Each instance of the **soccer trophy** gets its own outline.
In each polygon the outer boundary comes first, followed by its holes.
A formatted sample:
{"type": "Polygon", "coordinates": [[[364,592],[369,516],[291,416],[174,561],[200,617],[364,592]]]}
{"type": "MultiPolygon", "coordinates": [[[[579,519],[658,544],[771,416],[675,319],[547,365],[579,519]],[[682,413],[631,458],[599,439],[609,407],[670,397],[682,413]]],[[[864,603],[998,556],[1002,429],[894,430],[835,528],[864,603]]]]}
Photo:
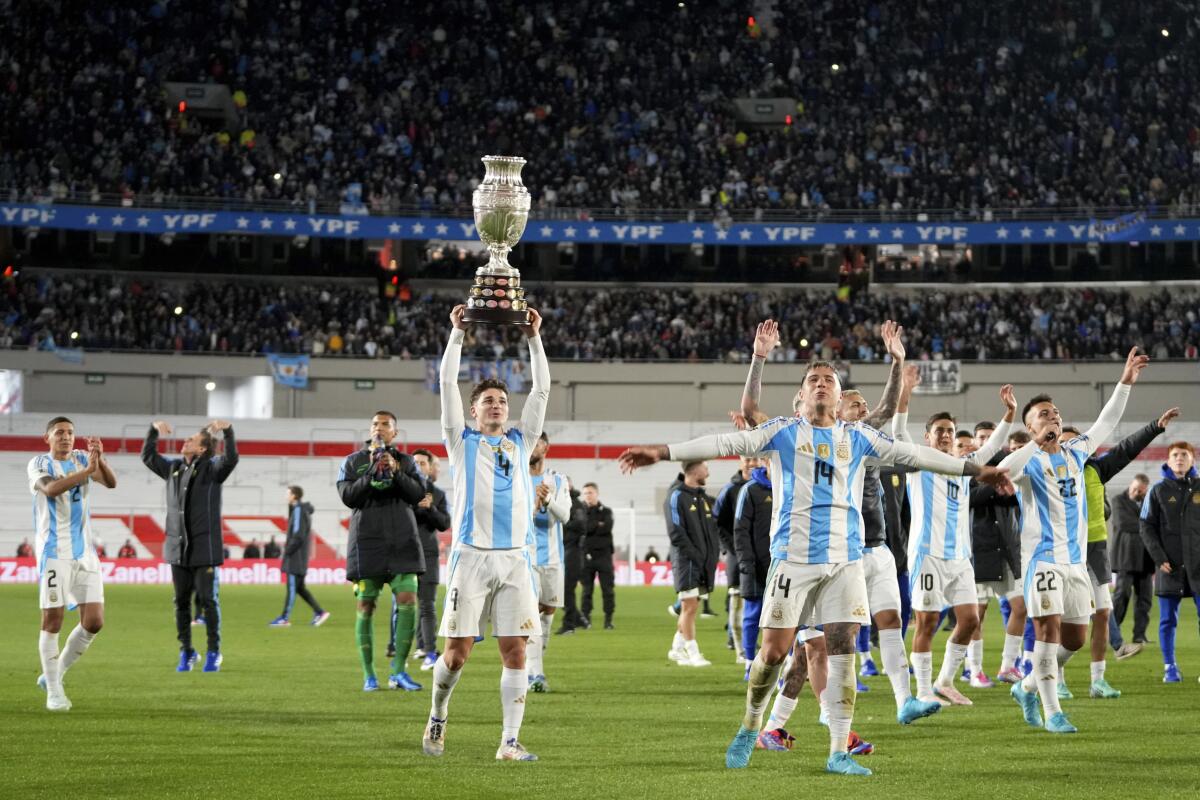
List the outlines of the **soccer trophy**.
{"type": "Polygon", "coordinates": [[[529,192],[522,183],[520,172],[526,161],[520,157],[486,156],[482,158],[485,168],[485,178],[473,193],[474,220],[477,232],[490,254],[488,263],[477,270],[463,317],[465,323],[529,325],[529,317],[519,272],[508,263],[508,253],[519,240],[526,226],[531,203],[529,192]]]}

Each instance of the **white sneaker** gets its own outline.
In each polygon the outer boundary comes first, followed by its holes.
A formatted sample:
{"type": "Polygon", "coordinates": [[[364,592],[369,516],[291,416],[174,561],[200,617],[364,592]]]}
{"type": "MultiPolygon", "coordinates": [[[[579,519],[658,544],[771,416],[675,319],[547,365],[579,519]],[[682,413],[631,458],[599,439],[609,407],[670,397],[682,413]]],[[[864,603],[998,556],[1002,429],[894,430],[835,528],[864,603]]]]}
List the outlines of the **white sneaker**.
{"type": "Polygon", "coordinates": [[[679,662],[683,665],[693,667],[706,667],[711,665],[711,661],[707,660],[698,650],[691,653],[687,654],[687,660],[679,662]]]}
{"type": "Polygon", "coordinates": [[[502,743],[498,749],[496,755],[496,760],[531,762],[537,761],[538,757],[530,752],[514,738],[502,743]]]}
{"type": "Polygon", "coordinates": [[[683,663],[688,659],[688,655],[684,649],[674,648],[669,650],[667,657],[670,660],[677,663],[683,663]]]}
{"type": "Polygon", "coordinates": [[[56,689],[50,689],[47,694],[46,708],[51,711],[68,711],[72,706],[70,701],[60,687],[56,689]]]}
{"type": "Polygon", "coordinates": [[[744,665],[749,663],[744,655],[738,655],[735,660],[735,663],[739,665],[744,665]]]}
{"type": "Polygon", "coordinates": [[[446,720],[430,716],[423,737],[423,751],[425,755],[439,757],[444,754],[444,744],[446,720]]]}

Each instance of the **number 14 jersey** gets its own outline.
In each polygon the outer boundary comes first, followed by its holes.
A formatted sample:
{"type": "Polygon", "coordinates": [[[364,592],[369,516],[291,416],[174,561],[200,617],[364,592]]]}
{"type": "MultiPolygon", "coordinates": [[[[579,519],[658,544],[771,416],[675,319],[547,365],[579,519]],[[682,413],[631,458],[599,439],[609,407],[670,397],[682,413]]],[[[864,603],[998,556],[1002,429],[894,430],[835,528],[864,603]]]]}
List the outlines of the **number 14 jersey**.
{"type": "Polygon", "coordinates": [[[453,519],[455,531],[455,544],[464,544],[479,549],[513,549],[527,546],[533,543],[532,523],[534,493],[528,470],[529,456],[528,445],[520,428],[514,427],[500,436],[489,436],[471,428],[464,428],[460,436],[446,443],[450,462],[453,487],[453,519]]]}

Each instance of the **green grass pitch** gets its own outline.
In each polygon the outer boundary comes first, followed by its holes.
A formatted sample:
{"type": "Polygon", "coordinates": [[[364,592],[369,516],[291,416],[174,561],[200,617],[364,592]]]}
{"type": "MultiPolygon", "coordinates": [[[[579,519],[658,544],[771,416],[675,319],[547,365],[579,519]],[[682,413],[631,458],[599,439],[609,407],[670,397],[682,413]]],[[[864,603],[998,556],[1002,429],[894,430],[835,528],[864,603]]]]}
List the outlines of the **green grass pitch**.
{"type": "MultiPolygon", "coordinates": [[[[950,709],[905,729],[897,725],[886,677],[868,679],[871,691],[859,697],[854,728],[876,746],[876,753],[859,759],[877,773],[871,779],[828,776],[822,770],[829,742],[808,689],[789,727],[798,739],[793,753],[756,752],[748,770],[724,769],[723,752],[743,713],[744,687],[718,619],[700,620],[699,641],[714,666],[704,669],[679,668],[665,659],[675,621],[664,611],[672,596],[663,589],[618,589],[617,631],[595,630],[553,639],[546,661],[552,694],[530,696],[521,740],[543,760],[535,764],[495,763],[500,726],[497,651],[491,640],[479,645],[451,702],[445,758],[423,757],[419,742],[429,707],[429,691],[363,693],[353,637],[353,601],[349,587],[313,587],[334,616],[324,627],[267,628],[282,602],[283,587],[223,587],[225,667],[220,674],[177,674],[170,587],[107,587],[107,628],[68,676],[67,689],[75,707],[67,714],[49,714],[35,682],[38,671],[36,590],[31,586],[4,586],[0,596],[0,798],[101,798],[112,797],[245,798],[423,797],[440,798],[775,797],[856,792],[858,797],[1200,797],[1200,649],[1194,607],[1184,606],[1178,657],[1186,682],[1164,686],[1156,646],[1123,663],[1110,658],[1108,678],[1124,695],[1114,702],[1087,699],[1088,659],[1081,655],[1067,669],[1077,699],[1064,704],[1080,734],[1060,737],[1026,727],[1005,689],[966,690],[976,706],[950,709]]],[[[999,615],[993,607],[988,623],[987,668],[994,672],[1000,649],[999,615]]],[[[382,681],[387,675],[380,618],[377,665],[382,681]]],[[[935,642],[935,666],[940,663],[945,634],[935,642]]],[[[295,619],[307,619],[308,608],[299,603],[295,619]]]]}

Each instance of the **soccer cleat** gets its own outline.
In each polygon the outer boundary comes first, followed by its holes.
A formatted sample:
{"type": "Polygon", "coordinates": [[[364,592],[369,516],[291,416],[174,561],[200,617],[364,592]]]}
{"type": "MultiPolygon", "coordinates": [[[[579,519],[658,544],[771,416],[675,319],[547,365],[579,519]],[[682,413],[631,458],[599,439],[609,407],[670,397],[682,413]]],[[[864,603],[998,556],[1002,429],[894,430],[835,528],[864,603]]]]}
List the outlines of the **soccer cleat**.
{"type": "Polygon", "coordinates": [[[688,656],[686,650],[679,648],[673,648],[668,651],[667,657],[670,660],[677,663],[682,663],[688,660],[688,656]]]}
{"type": "Polygon", "coordinates": [[[483,634],[478,635],[474,637],[474,642],[477,643],[483,642],[485,638],[483,634]]]}
{"type": "Polygon", "coordinates": [[[994,687],[994,683],[985,672],[981,671],[971,677],[970,682],[971,688],[985,689],[994,687]]]}
{"type": "Polygon", "coordinates": [[[959,680],[963,682],[969,682],[972,677],[969,667],[965,664],[964,664],[960,675],[959,680]]]}
{"type": "Polygon", "coordinates": [[[431,651],[426,654],[424,659],[420,666],[421,671],[432,671],[438,659],[439,655],[436,651],[431,651]]]}
{"type": "Polygon", "coordinates": [[[1077,728],[1071,724],[1064,713],[1060,711],[1052,716],[1046,721],[1045,728],[1048,732],[1055,733],[1065,733],[1063,734],[1077,733],[1077,728]]]}
{"type": "Polygon", "coordinates": [[[529,676],[529,683],[528,690],[536,693],[548,693],[549,689],[546,676],[542,674],[538,674],[529,676]]]}
{"type": "Polygon", "coordinates": [[[47,710],[52,711],[68,711],[71,707],[71,703],[61,688],[52,689],[47,693],[46,706],[47,710]]]}
{"type": "MultiPolygon", "coordinates": [[[[318,627],[325,623],[330,618],[331,614],[329,611],[323,611],[317,614],[314,614],[310,624],[314,627],[318,627]]],[[[389,658],[394,656],[394,649],[392,654],[388,656],[389,658]]]]}
{"type": "Polygon", "coordinates": [[[580,620],[579,627],[581,627],[585,630],[590,630],[592,626],[589,615],[580,614],[580,620]]]}
{"type": "Polygon", "coordinates": [[[755,749],[762,749],[772,751],[788,751],[792,750],[794,744],[795,738],[780,727],[779,729],[764,731],[759,735],[756,742],[755,749]]]}
{"type": "Polygon", "coordinates": [[[996,681],[1007,684],[1015,684],[1020,682],[1024,678],[1019,671],[1013,666],[998,673],[996,677],[996,681]]]}
{"type": "Polygon", "coordinates": [[[744,655],[738,655],[735,659],[735,664],[740,665],[748,665],[752,662],[748,660],[744,655]]]}
{"type": "Polygon", "coordinates": [[[1144,644],[1137,642],[1123,644],[1116,652],[1116,656],[1117,660],[1125,660],[1137,655],[1144,649],[1144,644]]]}
{"type": "Polygon", "coordinates": [[[1039,701],[1037,692],[1025,691],[1021,683],[1017,683],[1012,686],[1010,693],[1014,700],[1021,706],[1026,723],[1034,727],[1043,727],[1043,722],[1039,706],[1039,701]]]}
{"type": "Polygon", "coordinates": [[[702,610],[699,616],[702,618],[715,618],[717,615],[706,605],[702,610]]]}
{"type": "Polygon", "coordinates": [[[555,635],[569,635],[575,633],[575,627],[568,627],[564,625],[555,632],[555,635]]]}
{"type": "Polygon", "coordinates": [[[1060,700],[1069,700],[1074,699],[1074,695],[1070,691],[1065,682],[1060,681],[1057,685],[1057,695],[1060,700]]]}
{"type": "Polygon", "coordinates": [[[1163,681],[1165,683],[1178,683],[1182,681],[1182,675],[1176,664],[1173,663],[1165,666],[1163,681]]]}
{"type": "Polygon", "coordinates": [[[863,660],[859,675],[863,677],[877,677],[880,673],[872,658],[869,656],[863,660]]]}
{"type": "Polygon", "coordinates": [[[401,672],[390,676],[389,675],[388,684],[389,689],[402,689],[405,691],[418,691],[422,689],[422,685],[417,683],[405,672],[401,672]]]}
{"type": "Polygon", "coordinates": [[[40,674],[37,679],[36,682],[37,687],[44,692],[47,691],[47,682],[44,674],[40,674]]]}
{"type": "Polygon", "coordinates": [[[674,617],[678,617],[679,613],[679,607],[674,604],[669,605],[667,610],[670,615],[674,617]]]}
{"type": "Polygon", "coordinates": [[[181,651],[179,663],[177,667],[177,672],[187,672],[192,671],[193,666],[197,663],[199,657],[197,652],[193,650],[181,651]]]}
{"type": "Polygon", "coordinates": [[[869,776],[873,774],[871,770],[861,766],[855,762],[848,752],[839,752],[829,756],[826,766],[826,771],[831,773],[858,776],[869,776]]]}
{"type": "Polygon", "coordinates": [[[291,624],[287,617],[279,616],[267,624],[272,627],[287,627],[291,625],[291,624]]]}
{"type": "Polygon", "coordinates": [[[415,660],[421,660],[426,656],[426,651],[420,648],[416,648],[410,655],[410,659],[415,660]]]}
{"type": "Polygon", "coordinates": [[[206,621],[203,616],[199,616],[192,620],[191,624],[193,627],[198,626],[206,626],[206,621]]]}
{"type": "Polygon", "coordinates": [[[1112,687],[1103,677],[1092,682],[1089,691],[1090,698],[1105,699],[1116,699],[1121,696],[1121,692],[1112,687]]]}
{"type": "Polygon", "coordinates": [[[379,690],[379,685],[376,676],[371,676],[364,679],[363,690],[365,692],[373,692],[379,690]]]}
{"type": "Polygon", "coordinates": [[[941,710],[942,706],[939,701],[925,701],[909,696],[897,712],[897,720],[899,724],[906,725],[910,724],[918,719],[932,715],[941,710]]]}
{"type": "Polygon", "coordinates": [[[385,654],[386,658],[390,661],[394,657],[396,652],[394,643],[389,643],[386,649],[385,654]]]}
{"type": "Polygon", "coordinates": [[[695,653],[685,654],[685,659],[678,662],[681,666],[698,667],[706,667],[711,665],[711,661],[707,659],[697,650],[695,653]]]}
{"type": "Polygon", "coordinates": [[[423,751],[425,755],[437,757],[443,755],[446,720],[431,716],[428,721],[423,736],[423,751]]]}
{"type": "Polygon", "coordinates": [[[727,749],[725,760],[726,768],[738,769],[747,767],[759,736],[755,730],[740,727],[727,749]]]}
{"type": "Polygon", "coordinates": [[[953,705],[971,706],[974,703],[968,698],[959,692],[953,685],[945,686],[934,683],[933,690],[935,694],[946,700],[953,705]]]}
{"type": "Polygon", "coordinates": [[[850,755],[870,755],[873,751],[873,744],[864,740],[855,732],[851,731],[847,740],[847,749],[850,755]]]}
{"type": "Polygon", "coordinates": [[[505,741],[498,749],[496,755],[497,760],[509,761],[532,762],[537,761],[538,757],[526,750],[524,746],[520,744],[517,739],[512,738],[505,741]]]}
{"type": "Polygon", "coordinates": [[[868,686],[861,681],[861,680],[856,678],[856,692],[861,693],[867,692],[870,690],[868,686]]]}
{"type": "Polygon", "coordinates": [[[207,651],[205,661],[203,668],[203,672],[209,673],[218,672],[223,662],[223,657],[219,651],[207,651]]]}

